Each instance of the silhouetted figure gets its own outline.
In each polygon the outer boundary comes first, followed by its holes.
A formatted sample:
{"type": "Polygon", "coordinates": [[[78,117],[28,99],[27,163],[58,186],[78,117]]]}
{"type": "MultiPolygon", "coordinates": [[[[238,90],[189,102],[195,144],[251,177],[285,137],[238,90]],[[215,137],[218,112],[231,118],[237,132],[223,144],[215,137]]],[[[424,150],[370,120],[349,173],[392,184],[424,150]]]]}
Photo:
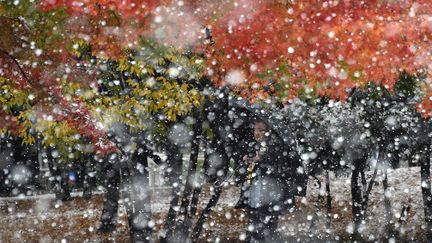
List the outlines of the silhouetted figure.
{"type": "Polygon", "coordinates": [[[248,165],[248,172],[247,179],[250,185],[246,193],[247,197],[247,208],[249,218],[247,232],[247,239],[251,242],[281,242],[282,238],[277,230],[278,218],[283,210],[294,206],[294,194],[292,181],[295,174],[292,167],[286,162],[286,152],[282,142],[276,135],[272,133],[265,123],[261,121],[256,121],[254,127],[254,137],[256,141],[255,146],[256,153],[253,157],[245,154],[244,159],[248,165]]]}

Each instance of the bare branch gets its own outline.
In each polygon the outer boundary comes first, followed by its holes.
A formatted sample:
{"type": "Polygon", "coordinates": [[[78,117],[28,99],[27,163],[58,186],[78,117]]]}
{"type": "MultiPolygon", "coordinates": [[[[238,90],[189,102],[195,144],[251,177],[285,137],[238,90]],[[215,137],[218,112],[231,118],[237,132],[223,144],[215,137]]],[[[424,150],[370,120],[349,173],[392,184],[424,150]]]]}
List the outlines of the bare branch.
{"type": "Polygon", "coordinates": [[[10,58],[15,64],[18,68],[21,74],[28,83],[32,85],[32,82],[31,81],[26,74],[19,63],[15,57],[6,51],[1,48],[0,49],[0,53],[2,53],[10,58]]]}

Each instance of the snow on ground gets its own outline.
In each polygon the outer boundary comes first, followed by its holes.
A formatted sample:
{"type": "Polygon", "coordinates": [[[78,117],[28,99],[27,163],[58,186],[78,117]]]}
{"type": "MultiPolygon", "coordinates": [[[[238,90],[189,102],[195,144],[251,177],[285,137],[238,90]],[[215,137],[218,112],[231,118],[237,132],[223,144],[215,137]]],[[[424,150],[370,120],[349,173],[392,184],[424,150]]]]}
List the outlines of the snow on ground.
{"type": "MultiPolygon", "coordinates": [[[[293,218],[283,223],[287,224],[281,226],[288,235],[297,235],[301,234],[318,235],[330,235],[342,237],[352,232],[353,228],[351,210],[351,198],[350,177],[336,177],[331,173],[330,182],[333,209],[331,213],[332,223],[330,229],[325,229],[326,221],[326,213],[325,204],[318,212],[316,207],[320,190],[317,183],[313,180],[309,180],[307,198],[300,201],[301,213],[298,215],[293,213],[293,218]],[[313,219],[317,226],[314,230],[310,231],[313,219]],[[318,217],[314,218],[316,212],[318,217]],[[303,220],[305,222],[297,224],[303,220]]],[[[393,221],[398,222],[402,212],[403,207],[410,207],[409,211],[405,221],[400,226],[401,235],[406,239],[418,239],[424,220],[423,204],[420,183],[420,170],[418,166],[411,168],[404,168],[393,170],[388,170],[388,187],[387,195],[390,199],[392,208],[393,221]]],[[[384,191],[383,186],[384,173],[378,170],[378,175],[372,189],[367,210],[367,220],[362,230],[363,237],[371,241],[378,240],[383,236],[385,225],[384,191]]],[[[366,173],[366,177],[368,182],[372,176],[372,171],[366,173]]],[[[325,185],[325,181],[324,177],[319,177],[322,184],[325,185]]],[[[335,241],[340,238],[334,237],[335,241]]]]}
{"type": "MultiPolygon", "coordinates": [[[[78,194],[73,194],[73,200],[65,202],[56,201],[53,194],[42,195],[29,197],[0,198],[0,242],[17,242],[26,240],[44,242],[67,240],[67,242],[102,241],[115,241],[122,242],[129,240],[125,211],[122,206],[119,215],[119,228],[114,234],[97,234],[96,231],[102,207],[103,194],[96,194],[91,200],[87,201],[78,194]]],[[[307,194],[306,198],[297,198],[297,211],[282,215],[279,225],[279,229],[289,240],[312,241],[322,240],[337,241],[344,240],[352,230],[351,217],[351,207],[350,182],[349,177],[336,177],[331,173],[332,209],[332,223],[330,228],[326,230],[325,205],[318,209],[316,204],[320,190],[314,180],[309,181],[307,194]]],[[[419,168],[406,168],[389,171],[388,176],[390,189],[387,193],[391,200],[394,220],[398,222],[403,207],[409,206],[410,210],[406,219],[400,227],[401,234],[404,239],[418,242],[425,238],[422,230],[423,220],[423,212],[419,168]]],[[[224,190],[222,197],[205,225],[201,239],[205,241],[238,241],[245,232],[247,217],[245,211],[233,209],[233,205],[238,201],[239,188],[232,186],[227,186],[224,190]]],[[[370,241],[381,239],[384,229],[385,216],[382,180],[383,176],[380,171],[372,191],[363,236],[370,241]]],[[[169,204],[170,188],[156,188],[153,193],[153,201],[152,210],[156,224],[155,231],[159,229],[164,220],[169,204]]],[[[209,190],[207,189],[205,200],[201,200],[200,207],[204,207],[209,197],[209,190]]],[[[368,172],[366,176],[370,179],[372,172],[368,172]]],[[[319,177],[323,184],[325,177],[319,177]]]]}

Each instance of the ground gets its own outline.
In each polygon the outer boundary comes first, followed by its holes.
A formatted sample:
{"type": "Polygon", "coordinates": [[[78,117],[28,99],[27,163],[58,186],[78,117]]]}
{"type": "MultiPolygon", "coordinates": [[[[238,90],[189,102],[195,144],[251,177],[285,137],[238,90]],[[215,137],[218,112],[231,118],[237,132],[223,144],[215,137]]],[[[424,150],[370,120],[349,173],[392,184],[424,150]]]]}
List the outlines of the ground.
{"type": "MultiPolygon", "coordinates": [[[[74,194],[73,200],[63,202],[57,201],[52,194],[23,198],[0,198],[0,236],[1,242],[82,242],[89,241],[104,242],[108,241],[125,242],[129,240],[127,221],[124,208],[121,207],[117,232],[109,234],[100,234],[96,232],[101,211],[104,194],[99,192],[89,200],[82,199],[79,192],[74,194]]],[[[302,242],[309,241],[314,242],[322,240],[339,241],[346,239],[352,230],[351,215],[349,178],[342,176],[336,177],[332,174],[331,186],[333,207],[331,214],[332,222],[330,228],[326,230],[325,207],[317,207],[317,196],[320,192],[314,180],[310,180],[306,197],[297,199],[297,210],[291,213],[287,213],[282,216],[279,225],[279,229],[290,242],[297,240],[302,242]]],[[[410,209],[407,218],[398,225],[402,240],[416,242],[427,242],[422,226],[423,214],[418,168],[393,170],[389,172],[389,184],[391,189],[387,193],[391,198],[394,221],[398,222],[402,208],[407,205],[410,209]]],[[[206,224],[200,239],[204,242],[230,241],[237,242],[244,237],[247,219],[245,211],[232,208],[238,198],[238,188],[229,184],[206,224]]],[[[378,175],[372,194],[370,204],[367,215],[368,219],[363,230],[363,238],[371,242],[382,239],[384,227],[384,209],[382,187],[382,176],[378,175]]],[[[165,188],[156,188],[153,193],[153,202],[152,209],[155,226],[155,236],[157,235],[169,205],[169,190],[165,188]]],[[[200,204],[202,208],[208,199],[208,189],[200,204]]]]}

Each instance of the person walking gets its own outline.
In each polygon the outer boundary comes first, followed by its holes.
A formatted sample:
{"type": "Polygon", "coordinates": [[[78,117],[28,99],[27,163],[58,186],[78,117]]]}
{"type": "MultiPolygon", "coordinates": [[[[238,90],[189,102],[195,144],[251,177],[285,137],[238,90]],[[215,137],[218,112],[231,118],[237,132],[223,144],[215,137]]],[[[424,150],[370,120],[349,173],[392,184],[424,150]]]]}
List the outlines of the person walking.
{"type": "Polygon", "coordinates": [[[292,174],[291,168],[286,163],[285,148],[282,142],[267,126],[263,121],[256,121],[254,124],[254,138],[256,142],[255,147],[256,153],[254,157],[246,155],[243,158],[248,165],[248,180],[250,185],[246,196],[247,198],[248,225],[247,230],[247,241],[252,242],[282,242],[283,238],[277,230],[278,218],[283,210],[294,206],[294,194],[290,185],[292,174]]]}

